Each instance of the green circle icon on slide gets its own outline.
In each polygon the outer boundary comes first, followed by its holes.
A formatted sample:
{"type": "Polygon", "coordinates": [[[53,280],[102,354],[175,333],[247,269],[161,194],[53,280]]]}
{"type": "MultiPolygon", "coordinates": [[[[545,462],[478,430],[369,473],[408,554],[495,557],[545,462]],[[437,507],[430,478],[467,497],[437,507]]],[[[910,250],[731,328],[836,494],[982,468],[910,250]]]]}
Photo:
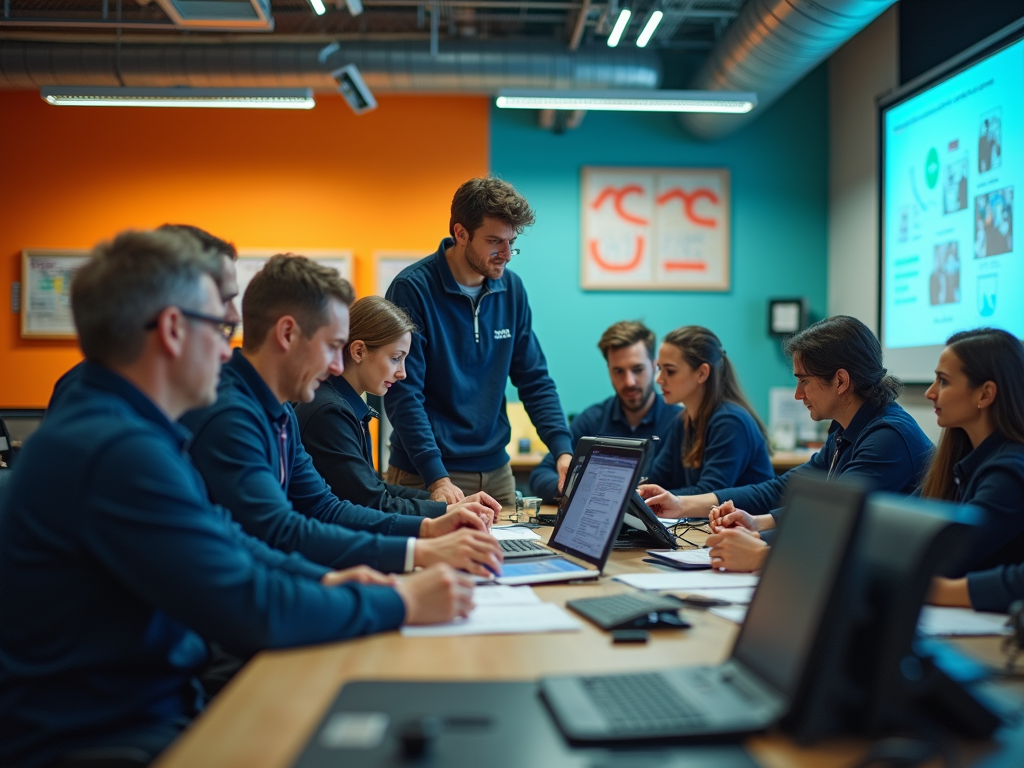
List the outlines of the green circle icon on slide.
{"type": "Polygon", "coordinates": [[[927,185],[929,189],[934,189],[937,183],[939,175],[939,163],[937,150],[933,146],[928,153],[925,167],[926,179],[927,185]]]}

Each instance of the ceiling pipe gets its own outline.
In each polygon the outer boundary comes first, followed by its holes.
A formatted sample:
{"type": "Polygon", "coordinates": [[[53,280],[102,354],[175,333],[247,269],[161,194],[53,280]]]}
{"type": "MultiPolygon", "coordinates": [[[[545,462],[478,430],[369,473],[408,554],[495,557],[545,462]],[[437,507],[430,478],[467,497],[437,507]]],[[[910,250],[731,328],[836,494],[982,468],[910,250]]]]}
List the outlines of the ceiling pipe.
{"type": "Polygon", "coordinates": [[[324,46],[296,44],[122,45],[119,58],[114,44],[37,43],[8,41],[0,46],[0,89],[32,89],[48,85],[119,86],[118,71],[126,86],[259,87],[306,87],[331,91],[337,86],[329,72],[351,63],[357,65],[369,89],[383,94],[416,92],[494,94],[501,88],[624,89],[657,89],[662,73],[660,60],[654,52],[639,50],[583,50],[569,54],[563,44],[485,43],[452,40],[433,58],[428,44],[409,42],[342,43],[339,51],[320,63],[317,56],[324,46]]]}
{"type": "Polygon", "coordinates": [[[678,119],[690,133],[705,139],[717,139],[743,126],[784,94],[807,74],[892,5],[895,0],[749,0],[688,86],[689,89],[757,92],[759,108],[745,115],[682,114],[678,119]]]}

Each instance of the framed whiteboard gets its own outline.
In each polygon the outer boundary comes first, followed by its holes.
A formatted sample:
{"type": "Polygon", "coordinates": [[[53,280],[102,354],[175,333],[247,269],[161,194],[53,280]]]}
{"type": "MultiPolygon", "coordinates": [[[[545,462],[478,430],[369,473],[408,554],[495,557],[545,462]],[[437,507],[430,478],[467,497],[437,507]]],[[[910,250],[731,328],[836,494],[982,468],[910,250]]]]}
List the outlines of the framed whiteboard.
{"type": "MultiPolygon", "coordinates": [[[[238,282],[238,310],[241,315],[241,301],[250,282],[272,256],[279,254],[301,255],[324,266],[336,269],[342,277],[352,283],[353,277],[353,255],[351,250],[341,249],[307,249],[296,252],[290,252],[285,249],[244,249],[239,251],[236,267],[238,282]]],[[[240,338],[242,331],[241,322],[236,333],[236,338],[240,338]]]]}
{"type": "Polygon", "coordinates": [[[22,254],[21,338],[56,339],[73,339],[77,337],[71,310],[70,297],[71,281],[75,273],[89,258],[89,250],[24,250],[22,254]]]}
{"type": "Polygon", "coordinates": [[[588,290],[660,290],[727,291],[730,286],[730,182],[728,169],[622,168],[587,167],[582,170],[582,218],[581,287],[588,290]]]}
{"type": "Polygon", "coordinates": [[[379,251],[374,253],[374,294],[383,297],[394,278],[407,267],[422,259],[429,251],[420,252],[404,251],[379,251]]]}

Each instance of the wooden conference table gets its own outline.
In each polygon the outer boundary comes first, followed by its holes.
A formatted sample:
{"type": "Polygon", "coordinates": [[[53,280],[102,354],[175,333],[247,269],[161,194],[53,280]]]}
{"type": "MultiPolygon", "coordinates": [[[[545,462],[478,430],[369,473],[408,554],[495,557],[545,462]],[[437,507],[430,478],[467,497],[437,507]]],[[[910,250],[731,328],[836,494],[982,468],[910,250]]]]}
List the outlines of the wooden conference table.
{"type": "MultiPolygon", "coordinates": [[[[432,638],[404,638],[397,632],[299,650],[262,652],[248,664],[183,736],[154,764],[156,768],[286,768],[293,764],[341,686],[355,679],[415,680],[419,681],[534,680],[545,674],[652,670],[671,665],[721,662],[728,656],[738,628],[735,624],[703,611],[687,609],[686,616],[693,626],[688,630],[655,630],[647,645],[612,645],[609,634],[581,619],[582,631],[572,633],[432,638]]],[[[849,768],[866,752],[867,743],[849,739],[829,741],[810,748],[800,748],[781,733],[750,737],[745,744],[756,762],[764,768],[849,768]]],[[[542,586],[534,587],[543,600],[563,604],[570,599],[611,594],[630,589],[610,579],[613,575],[655,570],[642,562],[644,550],[614,551],[599,583],[542,586]]],[[[1024,726],[1002,732],[998,743],[961,743],[958,750],[961,766],[983,763],[986,768],[1018,768],[1024,764],[1024,726]]],[[[997,637],[963,639],[957,644],[992,665],[1003,662],[997,637]]],[[[1024,699],[1024,683],[1010,683],[1015,693],[1024,699]]],[[[540,529],[545,538],[551,529],[540,529]]]]}

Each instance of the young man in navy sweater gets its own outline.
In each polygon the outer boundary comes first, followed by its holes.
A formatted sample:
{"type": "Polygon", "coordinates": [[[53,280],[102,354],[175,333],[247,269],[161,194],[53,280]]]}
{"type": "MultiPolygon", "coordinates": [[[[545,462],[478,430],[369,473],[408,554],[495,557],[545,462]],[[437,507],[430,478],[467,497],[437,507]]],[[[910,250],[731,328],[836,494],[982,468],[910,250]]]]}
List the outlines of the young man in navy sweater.
{"type": "Polygon", "coordinates": [[[195,239],[179,232],[129,232],[98,248],[72,281],[72,309],[86,363],[58,413],[49,416],[25,447],[0,505],[0,660],[0,765],[27,768],[49,765],[87,750],[117,750],[147,762],[173,740],[205,703],[195,677],[209,661],[208,640],[244,657],[262,649],[326,642],[395,628],[401,624],[446,621],[471,610],[472,583],[443,565],[398,582],[366,568],[334,573],[301,557],[285,555],[244,534],[224,510],[211,504],[183,449],[188,434],[173,422],[186,410],[211,403],[234,323],[227,322],[214,278],[218,256],[202,250],[195,239]]]}
{"type": "MultiPolygon", "coordinates": [[[[678,405],[667,405],[661,395],[655,391],[654,363],[656,340],[654,332],[638,321],[618,321],[605,330],[597,345],[606,360],[610,381],[615,391],[614,395],[585,409],[570,424],[573,446],[585,435],[624,438],[642,438],[663,437],[671,431],[674,419],[679,417],[681,409],[678,405]]],[[[558,494],[558,476],[554,457],[549,453],[530,475],[530,489],[532,494],[551,504],[558,494]]],[[[663,441],[652,443],[648,467],[653,467],[663,441]]]]}
{"type": "Polygon", "coordinates": [[[303,446],[292,402],[310,402],[320,382],[343,371],[343,349],[348,340],[348,306],[355,296],[350,285],[333,270],[302,257],[279,255],[271,259],[250,283],[243,298],[244,343],[224,366],[215,404],[186,414],[181,421],[194,434],[188,451],[204,479],[212,501],[227,507],[248,533],[285,552],[296,552],[315,562],[337,568],[363,564],[391,574],[443,562],[485,577],[500,570],[502,555],[497,540],[487,532],[498,504],[484,495],[467,498],[438,518],[387,513],[337,498],[317,472],[303,446]]]}
{"type": "Polygon", "coordinates": [[[407,312],[418,328],[406,361],[407,378],[391,390],[384,405],[393,427],[388,483],[428,489],[436,500],[454,502],[475,491],[486,491],[503,506],[514,506],[514,480],[506,448],[512,432],[504,407],[506,382],[511,379],[538,433],[556,459],[560,487],[571,459],[572,439],[539,342],[532,329],[532,314],[521,279],[505,267],[519,249],[512,248],[518,235],[535,220],[527,201],[507,182],[489,177],[469,180],[458,189],[452,202],[448,238],[442,239],[438,251],[400,272],[387,291],[387,298],[407,312]]]}

